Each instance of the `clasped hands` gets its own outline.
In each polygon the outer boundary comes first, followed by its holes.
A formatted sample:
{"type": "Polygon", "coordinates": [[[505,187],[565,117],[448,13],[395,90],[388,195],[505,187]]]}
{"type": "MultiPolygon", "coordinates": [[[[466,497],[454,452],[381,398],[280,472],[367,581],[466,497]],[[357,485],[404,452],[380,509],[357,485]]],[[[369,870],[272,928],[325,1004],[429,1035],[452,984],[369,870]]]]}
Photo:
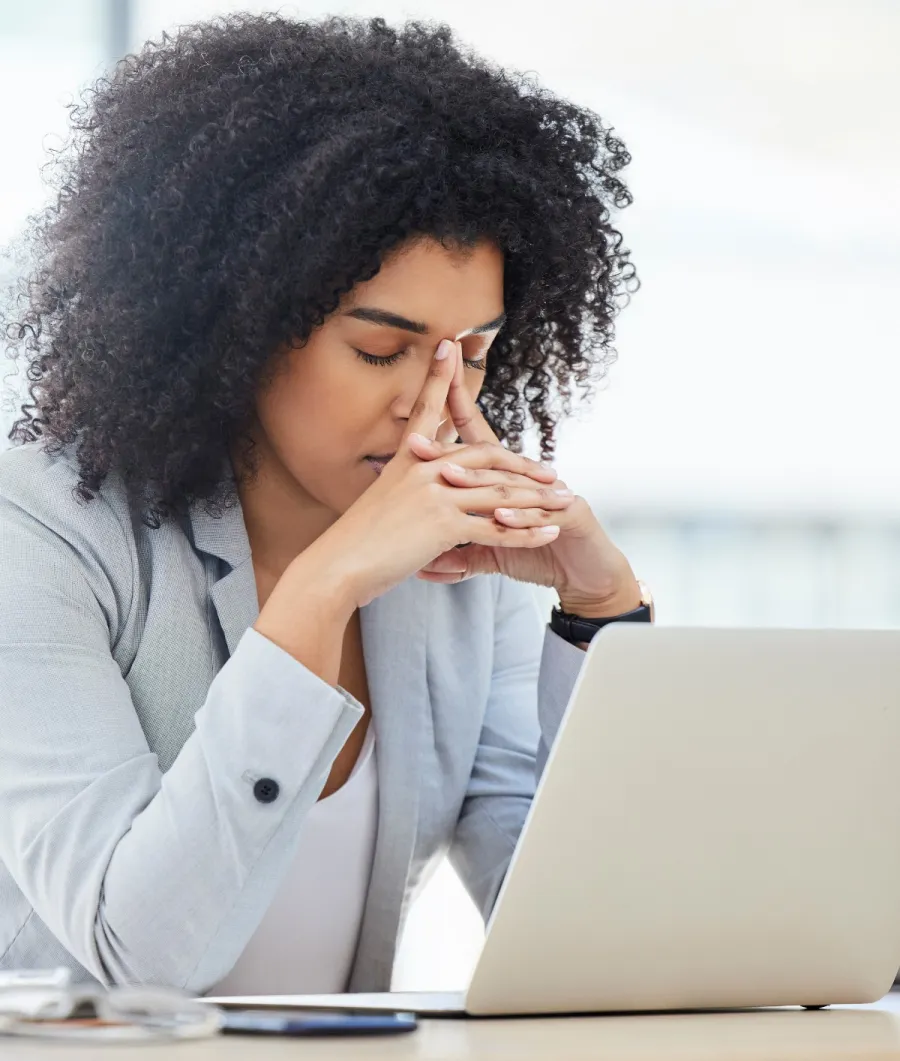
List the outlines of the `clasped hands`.
{"type": "MultiPolygon", "coordinates": [[[[563,481],[545,476],[539,486],[547,488],[550,507],[541,509],[505,507],[501,502],[492,515],[497,525],[512,528],[559,526],[559,534],[537,549],[471,544],[445,551],[417,573],[417,577],[431,582],[454,583],[479,574],[500,573],[515,580],[556,588],[563,610],[589,618],[621,614],[638,606],[642,595],[626,557],[611,541],[586,501],[570,490],[563,481]]],[[[417,433],[408,434],[404,444],[421,461],[443,461],[439,471],[446,482],[461,489],[482,485],[487,474],[514,482],[523,478],[515,473],[466,468],[454,463],[454,455],[472,445],[503,447],[465,385],[461,342],[450,343],[448,356],[456,358],[456,367],[447,389],[446,404],[451,418],[434,424],[434,438],[417,433]]],[[[503,481],[498,483],[498,493],[504,493],[503,481]]]]}

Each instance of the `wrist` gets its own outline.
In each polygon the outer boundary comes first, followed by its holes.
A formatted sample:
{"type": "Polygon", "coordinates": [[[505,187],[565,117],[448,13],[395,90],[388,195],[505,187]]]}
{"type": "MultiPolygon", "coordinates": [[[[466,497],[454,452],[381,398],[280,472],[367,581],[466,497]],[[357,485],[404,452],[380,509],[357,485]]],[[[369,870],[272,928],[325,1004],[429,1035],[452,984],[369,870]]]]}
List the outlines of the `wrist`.
{"type": "Polygon", "coordinates": [[[327,623],[346,624],[360,605],[358,598],[356,574],[346,560],[346,556],[326,548],[327,543],[320,539],[293,560],[285,573],[285,578],[294,586],[301,590],[304,599],[309,601],[309,610],[316,613],[327,623]]]}
{"type": "Polygon", "coordinates": [[[642,592],[636,578],[632,575],[618,584],[606,595],[588,595],[571,592],[558,591],[560,602],[559,608],[564,612],[586,618],[607,618],[632,611],[642,604],[642,592]]]}
{"type": "Polygon", "coordinates": [[[346,629],[354,611],[351,601],[327,572],[309,563],[304,552],[288,566],[262,606],[253,628],[333,687],[338,686],[343,643],[346,629]]]}

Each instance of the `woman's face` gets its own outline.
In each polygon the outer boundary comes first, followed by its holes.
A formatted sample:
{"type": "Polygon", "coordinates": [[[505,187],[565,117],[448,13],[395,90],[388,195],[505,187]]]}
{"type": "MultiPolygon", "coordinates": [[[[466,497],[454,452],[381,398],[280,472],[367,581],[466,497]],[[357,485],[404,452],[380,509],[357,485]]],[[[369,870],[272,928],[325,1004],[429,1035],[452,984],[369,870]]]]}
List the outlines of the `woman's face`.
{"type": "MultiPolygon", "coordinates": [[[[289,351],[285,364],[256,400],[258,424],[254,432],[267,475],[275,475],[294,497],[304,496],[338,515],[343,513],[375,479],[379,469],[366,458],[390,455],[396,451],[438,345],[443,338],[461,341],[465,361],[483,362],[503,316],[503,256],[495,245],[484,242],[466,255],[444,249],[435,239],[407,244],[388,258],[376,276],[356,286],[327,320],[311,334],[306,346],[289,351]],[[392,358],[376,364],[366,360],[358,351],[376,358],[392,358]]],[[[477,397],[485,373],[466,363],[465,376],[470,393],[477,397]]]]}

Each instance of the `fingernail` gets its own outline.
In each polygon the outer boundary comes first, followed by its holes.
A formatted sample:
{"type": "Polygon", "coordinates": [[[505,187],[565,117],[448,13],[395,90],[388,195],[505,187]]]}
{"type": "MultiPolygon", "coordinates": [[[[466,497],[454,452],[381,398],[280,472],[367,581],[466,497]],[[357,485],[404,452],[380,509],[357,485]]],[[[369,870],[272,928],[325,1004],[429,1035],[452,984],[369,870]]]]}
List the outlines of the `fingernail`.
{"type": "Polygon", "coordinates": [[[446,467],[456,473],[465,473],[465,469],[457,464],[450,462],[446,462],[445,465],[446,467]]]}
{"type": "Polygon", "coordinates": [[[574,493],[571,489],[567,488],[562,489],[555,489],[554,492],[557,495],[563,497],[573,497],[574,493]]]}
{"type": "Polygon", "coordinates": [[[499,508],[495,510],[503,519],[515,517],[515,510],[510,509],[506,508],[499,508]]]}
{"type": "Polygon", "coordinates": [[[416,432],[413,432],[408,436],[410,440],[415,440],[421,443],[425,443],[431,445],[433,440],[432,440],[421,434],[416,432]]]}
{"type": "Polygon", "coordinates": [[[550,525],[539,528],[539,533],[549,536],[556,536],[559,532],[561,528],[557,525],[550,525]]]}
{"type": "Polygon", "coordinates": [[[555,475],[556,474],[556,470],[549,462],[541,461],[540,464],[546,471],[551,472],[555,475]]]}
{"type": "Polygon", "coordinates": [[[453,349],[453,343],[449,340],[445,339],[440,342],[435,355],[435,360],[442,360],[449,356],[449,355],[453,349]]]}

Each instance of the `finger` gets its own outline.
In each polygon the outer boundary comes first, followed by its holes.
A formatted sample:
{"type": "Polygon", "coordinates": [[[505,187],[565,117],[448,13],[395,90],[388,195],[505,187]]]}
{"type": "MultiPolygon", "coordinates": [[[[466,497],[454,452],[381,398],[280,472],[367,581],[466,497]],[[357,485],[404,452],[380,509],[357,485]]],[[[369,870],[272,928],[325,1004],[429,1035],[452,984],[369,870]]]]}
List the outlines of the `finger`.
{"type": "Polygon", "coordinates": [[[437,349],[424,384],[411,410],[404,433],[404,441],[412,434],[417,433],[428,439],[434,439],[444,414],[449,386],[456,367],[453,360],[454,344],[448,340],[442,340],[437,349]]]}
{"type": "MultiPolygon", "coordinates": [[[[449,411],[449,407],[445,405],[444,411],[447,415],[441,420],[433,437],[435,442],[442,445],[455,444],[459,436],[457,428],[449,411]]],[[[454,360],[454,372],[449,386],[458,385],[456,381],[460,380],[463,366],[461,344],[454,342],[452,346],[452,352],[447,356],[454,360]]]]}
{"type": "Polygon", "coordinates": [[[516,528],[531,527],[537,527],[556,524],[560,519],[560,512],[541,508],[498,508],[494,510],[494,518],[505,525],[516,528]]]}
{"type": "MultiPolygon", "coordinates": [[[[449,388],[448,391],[448,404],[445,408],[446,417],[442,422],[435,435],[435,442],[444,445],[455,444],[459,437],[458,430],[449,411],[449,388]]],[[[453,352],[449,355],[454,361],[454,371],[450,383],[450,389],[457,385],[462,376],[463,366],[461,343],[453,342],[453,352]]]]}
{"type": "Polygon", "coordinates": [[[441,448],[446,446],[455,444],[458,438],[458,432],[451,416],[447,415],[445,419],[439,424],[434,443],[435,446],[441,448]]]}
{"type": "Polygon", "coordinates": [[[519,454],[514,453],[501,444],[483,443],[469,445],[463,444],[443,444],[430,440],[422,440],[410,435],[409,447],[421,460],[433,461],[442,456],[461,467],[476,468],[487,468],[512,471],[546,483],[553,482],[558,478],[554,468],[519,454]]]}
{"type": "Polygon", "coordinates": [[[433,461],[448,453],[456,453],[455,444],[443,442],[439,439],[429,439],[419,433],[410,433],[406,440],[407,449],[422,461],[433,461]]]}
{"type": "Polygon", "coordinates": [[[501,483],[490,486],[471,488],[458,488],[453,499],[464,513],[477,513],[491,516],[496,508],[518,509],[525,508],[545,508],[559,512],[568,508],[574,500],[574,495],[561,495],[546,487],[524,488],[511,487],[501,483]]]}
{"type": "MultiPolygon", "coordinates": [[[[534,475],[504,469],[486,468],[467,468],[452,461],[441,461],[438,468],[443,478],[454,486],[485,486],[503,483],[524,488],[532,488],[536,481],[545,484],[547,477],[538,478],[534,475]]],[[[548,484],[553,490],[564,494],[571,494],[571,492],[562,480],[557,479],[548,484]]]]}
{"type": "Polygon", "coordinates": [[[555,540],[561,529],[558,524],[551,524],[539,527],[512,528],[496,521],[477,517],[468,517],[469,525],[465,529],[466,535],[476,544],[493,547],[520,548],[538,548],[555,540]]]}
{"type": "Polygon", "coordinates": [[[499,444],[499,440],[475,402],[465,383],[464,374],[465,370],[462,357],[462,343],[456,343],[458,350],[458,358],[457,369],[450,384],[447,401],[451,416],[461,439],[466,443],[489,442],[499,444]]]}

